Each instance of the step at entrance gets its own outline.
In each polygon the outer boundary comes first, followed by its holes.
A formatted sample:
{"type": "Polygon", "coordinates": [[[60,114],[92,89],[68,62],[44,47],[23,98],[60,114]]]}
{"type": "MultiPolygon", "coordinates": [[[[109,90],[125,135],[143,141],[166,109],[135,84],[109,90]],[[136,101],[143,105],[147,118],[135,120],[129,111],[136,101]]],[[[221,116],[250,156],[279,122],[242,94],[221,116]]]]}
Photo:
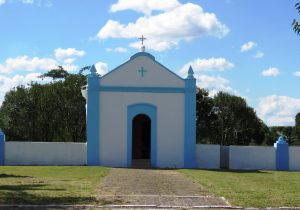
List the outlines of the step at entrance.
{"type": "Polygon", "coordinates": [[[132,168],[139,168],[143,169],[152,168],[151,165],[151,160],[149,159],[133,159],[132,162],[132,168]]]}

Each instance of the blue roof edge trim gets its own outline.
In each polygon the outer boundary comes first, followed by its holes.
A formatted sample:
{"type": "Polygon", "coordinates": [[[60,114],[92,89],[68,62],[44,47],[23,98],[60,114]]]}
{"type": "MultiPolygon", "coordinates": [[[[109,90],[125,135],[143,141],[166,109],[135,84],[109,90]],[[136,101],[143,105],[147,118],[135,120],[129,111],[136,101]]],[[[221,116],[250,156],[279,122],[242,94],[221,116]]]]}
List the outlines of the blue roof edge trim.
{"type": "Polygon", "coordinates": [[[168,71],[179,79],[184,81],[185,79],[181,77],[174,72],[168,68],[166,67],[162,64],[155,60],[155,57],[149,53],[145,52],[139,52],[130,57],[130,60],[129,60],[113,69],[107,73],[100,77],[103,78],[107,76],[113,72],[117,70],[124,65],[125,65],[131,61],[132,60],[136,58],[141,56],[145,56],[149,58],[155,62],[166,70],[168,71]]]}
{"type": "Polygon", "coordinates": [[[146,56],[153,60],[155,60],[155,57],[149,53],[145,52],[139,52],[135,54],[130,57],[130,60],[132,60],[136,58],[137,57],[142,56],[146,56]]]}

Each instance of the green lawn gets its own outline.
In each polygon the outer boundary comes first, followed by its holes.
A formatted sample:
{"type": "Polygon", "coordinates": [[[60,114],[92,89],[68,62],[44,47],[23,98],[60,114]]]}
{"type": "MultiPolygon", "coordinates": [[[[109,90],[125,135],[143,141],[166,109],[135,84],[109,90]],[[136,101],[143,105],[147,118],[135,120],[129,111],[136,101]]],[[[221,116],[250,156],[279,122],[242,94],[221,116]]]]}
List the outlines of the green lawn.
{"type": "Polygon", "coordinates": [[[97,192],[99,184],[102,178],[108,174],[109,169],[102,167],[72,166],[64,167],[66,166],[0,166],[0,204],[93,204],[97,203],[97,192]]]}
{"type": "Polygon", "coordinates": [[[293,207],[300,206],[300,172],[289,172],[267,171],[237,171],[191,170],[185,169],[179,171],[198,182],[207,192],[217,195],[225,197],[232,205],[246,207],[279,207],[286,206],[293,207]]]}

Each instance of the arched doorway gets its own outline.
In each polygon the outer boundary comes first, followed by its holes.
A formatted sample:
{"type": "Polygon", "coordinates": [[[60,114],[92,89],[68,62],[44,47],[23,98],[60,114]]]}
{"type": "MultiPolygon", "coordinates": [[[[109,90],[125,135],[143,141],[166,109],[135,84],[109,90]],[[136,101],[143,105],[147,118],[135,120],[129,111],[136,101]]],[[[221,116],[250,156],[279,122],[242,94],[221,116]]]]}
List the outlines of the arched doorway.
{"type": "Polygon", "coordinates": [[[143,114],[138,114],[133,118],[132,123],[132,158],[133,160],[140,159],[146,159],[150,160],[151,156],[151,120],[147,115],[143,114]]]}

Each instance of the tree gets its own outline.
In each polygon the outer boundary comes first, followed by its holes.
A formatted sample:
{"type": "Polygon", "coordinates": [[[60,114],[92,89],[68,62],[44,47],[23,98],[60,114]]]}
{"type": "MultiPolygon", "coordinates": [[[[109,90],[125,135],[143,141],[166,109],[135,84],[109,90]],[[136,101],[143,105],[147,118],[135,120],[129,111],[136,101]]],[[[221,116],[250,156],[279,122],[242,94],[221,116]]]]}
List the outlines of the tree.
{"type": "MultiPolygon", "coordinates": [[[[300,35],[300,23],[295,19],[294,19],[292,24],[293,28],[293,29],[295,32],[296,33],[299,35],[300,35]]],[[[297,9],[299,14],[300,12],[300,3],[299,3],[295,4],[296,11],[297,9]]]]}
{"type": "Polygon", "coordinates": [[[69,141],[82,142],[86,141],[85,132],[86,127],[85,116],[85,100],[81,95],[81,87],[86,84],[86,76],[75,74],[70,74],[60,67],[56,70],[52,70],[43,75],[43,78],[48,77],[52,78],[52,82],[45,84],[32,83],[29,87],[20,86],[8,92],[0,109],[0,124],[7,136],[7,140],[40,141],[69,141]],[[55,80],[59,78],[61,80],[55,80]]]}
{"type": "Polygon", "coordinates": [[[211,137],[213,138],[218,138],[214,140],[217,141],[222,145],[240,145],[259,144],[263,143],[266,139],[266,133],[268,133],[268,127],[257,117],[255,112],[253,108],[249,107],[244,99],[240,97],[228,94],[229,93],[219,92],[214,98],[214,106],[219,108],[217,113],[218,119],[215,123],[215,133],[219,134],[211,137]]]}
{"type": "Polygon", "coordinates": [[[199,88],[197,93],[196,96],[196,135],[197,143],[214,143],[212,138],[210,138],[214,133],[213,123],[217,118],[217,117],[213,111],[212,112],[213,106],[213,100],[212,98],[208,96],[208,91],[199,88]]]}
{"type": "Polygon", "coordinates": [[[58,66],[58,68],[57,69],[53,69],[44,74],[41,75],[40,78],[50,77],[51,78],[54,80],[55,79],[64,79],[68,77],[69,75],[69,73],[65,70],[64,70],[62,66],[58,66]]]}
{"type": "Polygon", "coordinates": [[[300,111],[295,117],[295,123],[294,132],[293,132],[295,140],[297,143],[298,144],[300,144],[300,111]]]}

